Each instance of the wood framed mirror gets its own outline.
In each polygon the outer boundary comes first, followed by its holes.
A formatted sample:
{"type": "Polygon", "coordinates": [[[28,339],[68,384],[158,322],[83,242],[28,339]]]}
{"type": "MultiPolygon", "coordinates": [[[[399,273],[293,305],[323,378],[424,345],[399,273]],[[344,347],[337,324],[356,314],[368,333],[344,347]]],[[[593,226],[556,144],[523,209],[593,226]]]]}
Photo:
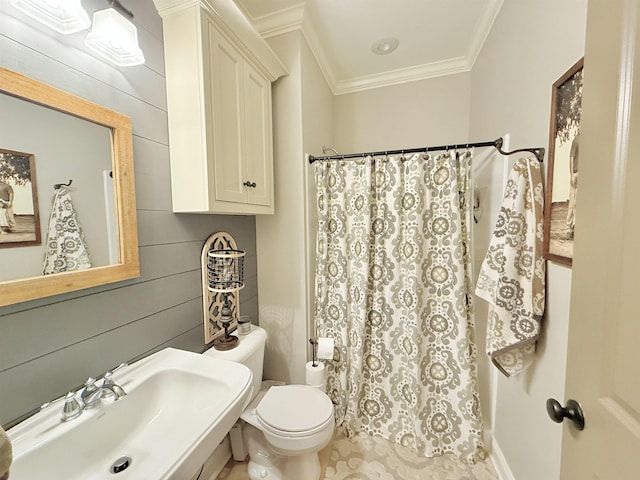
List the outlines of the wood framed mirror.
{"type": "MultiPolygon", "coordinates": [[[[131,123],[129,117],[12,71],[0,67],[0,101],[4,101],[2,114],[15,131],[9,133],[6,122],[2,129],[5,135],[0,135],[0,150],[29,158],[31,169],[22,183],[34,183],[29,189],[31,201],[35,206],[23,216],[40,222],[43,237],[32,242],[10,241],[13,229],[4,226],[0,245],[0,264],[5,273],[0,279],[0,306],[8,305],[138,277],[140,273],[138,247],[131,123]],[[101,209],[101,214],[86,213],[84,219],[79,214],[80,225],[85,220],[90,227],[100,217],[106,233],[99,229],[86,235],[87,239],[109,237],[108,246],[95,246],[97,261],[88,268],[43,275],[41,270],[55,188],[60,185],[54,182],[67,183],[72,178],[74,186],[69,188],[72,196],[76,189],[82,209],[88,203],[93,203],[88,195],[94,196],[101,209]],[[101,140],[95,143],[86,132],[94,131],[101,140]],[[98,166],[92,166],[100,152],[103,158],[98,166]],[[30,264],[23,271],[14,266],[18,264],[30,264]],[[90,176],[92,181],[83,181],[82,174],[90,176]],[[22,143],[14,138],[20,136],[27,138],[22,143]],[[45,137],[51,144],[43,144],[45,137]],[[34,166],[39,171],[36,178],[34,166]]],[[[4,176],[13,169],[13,165],[4,163],[4,176]]],[[[10,158],[6,152],[2,162],[10,158]]]]}

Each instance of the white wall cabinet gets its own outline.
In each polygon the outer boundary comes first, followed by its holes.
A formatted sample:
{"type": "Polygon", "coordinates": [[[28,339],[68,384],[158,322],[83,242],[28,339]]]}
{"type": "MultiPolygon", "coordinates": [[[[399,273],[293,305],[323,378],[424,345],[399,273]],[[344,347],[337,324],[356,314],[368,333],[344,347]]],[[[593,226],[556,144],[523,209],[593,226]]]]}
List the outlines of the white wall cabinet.
{"type": "Polygon", "coordinates": [[[239,214],[272,214],[274,209],[271,83],[287,71],[262,38],[251,26],[231,0],[188,1],[154,0],[163,19],[173,208],[174,212],[239,214]]]}

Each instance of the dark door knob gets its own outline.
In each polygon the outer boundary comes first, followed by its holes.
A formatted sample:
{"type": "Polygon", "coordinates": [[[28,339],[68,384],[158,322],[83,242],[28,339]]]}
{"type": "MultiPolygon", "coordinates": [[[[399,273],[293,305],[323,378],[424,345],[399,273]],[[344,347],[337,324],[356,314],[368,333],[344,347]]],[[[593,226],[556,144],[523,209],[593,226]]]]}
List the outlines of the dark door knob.
{"type": "Polygon", "coordinates": [[[577,401],[571,399],[567,401],[566,407],[563,407],[556,399],[548,399],[546,403],[546,409],[549,416],[555,423],[562,423],[565,417],[566,418],[570,419],[578,430],[583,430],[585,425],[584,413],[580,405],[577,401]]]}
{"type": "Polygon", "coordinates": [[[254,182],[245,181],[243,184],[245,186],[251,188],[256,188],[257,186],[258,185],[254,182]]]}

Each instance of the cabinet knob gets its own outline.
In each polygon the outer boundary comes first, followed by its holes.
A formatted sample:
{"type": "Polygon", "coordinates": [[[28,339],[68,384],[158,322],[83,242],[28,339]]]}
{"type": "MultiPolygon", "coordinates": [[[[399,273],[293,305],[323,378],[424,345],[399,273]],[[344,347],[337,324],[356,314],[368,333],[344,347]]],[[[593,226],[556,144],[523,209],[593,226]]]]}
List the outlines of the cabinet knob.
{"type": "Polygon", "coordinates": [[[245,187],[252,188],[256,188],[257,186],[258,185],[254,182],[245,181],[243,184],[245,187]]]}

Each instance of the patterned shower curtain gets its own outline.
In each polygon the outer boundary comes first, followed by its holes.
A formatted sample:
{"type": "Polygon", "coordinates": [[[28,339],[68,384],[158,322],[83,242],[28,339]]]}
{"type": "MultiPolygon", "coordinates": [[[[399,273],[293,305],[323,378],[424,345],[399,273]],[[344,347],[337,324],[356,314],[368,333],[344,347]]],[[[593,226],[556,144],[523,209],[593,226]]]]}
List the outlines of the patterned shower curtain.
{"type": "Polygon", "coordinates": [[[315,163],[318,217],[316,288],[316,319],[320,336],[333,337],[336,343],[335,362],[328,362],[327,392],[336,406],[336,419],[349,436],[362,432],[382,437],[411,448],[428,457],[451,452],[471,464],[484,457],[481,438],[482,426],[476,375],[476,351],[472,311],[470,205],[470,172],[471,152],[449,152],[439,155],[417,154],[411,156],[367,158],[353,161],[325,161],[315,163]]]}

